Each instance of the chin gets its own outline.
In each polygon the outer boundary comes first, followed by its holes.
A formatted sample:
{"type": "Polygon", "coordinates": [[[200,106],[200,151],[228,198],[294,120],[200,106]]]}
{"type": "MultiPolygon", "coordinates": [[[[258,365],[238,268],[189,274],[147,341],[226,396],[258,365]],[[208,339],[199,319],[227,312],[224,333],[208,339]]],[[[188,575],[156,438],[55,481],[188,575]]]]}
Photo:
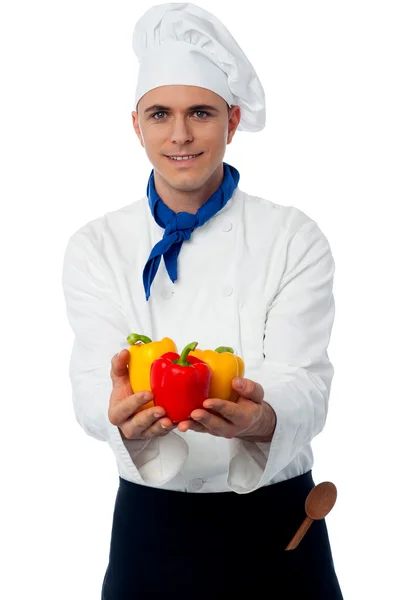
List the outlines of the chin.
{"type": "Polygon", "coordinates": [[[190,180],[182,181],[177,178],[175,179],[166,179],[170,186],[177,190],[187,192],[191,192],[195,191],[200,188],[204,184],[196,179],[192,178],[190,180]]]}
{"type": "Polygon", "coordinates": [[[178,190],[183,191],[193,191],[197,189],[202,186],[206,182],[207,178],[202,175],[194,172],[190,173],[171,173],[170,171],[163,168],[159,168],[155,167],[155,168],[168,185],[178,190]]]}

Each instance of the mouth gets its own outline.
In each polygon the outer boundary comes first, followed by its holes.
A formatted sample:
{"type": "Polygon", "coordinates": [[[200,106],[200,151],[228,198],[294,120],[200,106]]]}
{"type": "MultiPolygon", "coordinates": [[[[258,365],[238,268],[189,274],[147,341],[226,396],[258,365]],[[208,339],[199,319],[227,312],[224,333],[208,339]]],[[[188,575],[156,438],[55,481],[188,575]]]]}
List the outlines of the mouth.
{"type": "Polygon", "coordinates": [[[184,166],[193,164],[196,160],[202,156],[203,152],[202,152],[197,155],[190,155],[188,156],[193,156],[193,158],[187,158],[177,159],[177,160],[167,156],[166,157],[169,161],[170,162],[178,166],[184,166]]]}

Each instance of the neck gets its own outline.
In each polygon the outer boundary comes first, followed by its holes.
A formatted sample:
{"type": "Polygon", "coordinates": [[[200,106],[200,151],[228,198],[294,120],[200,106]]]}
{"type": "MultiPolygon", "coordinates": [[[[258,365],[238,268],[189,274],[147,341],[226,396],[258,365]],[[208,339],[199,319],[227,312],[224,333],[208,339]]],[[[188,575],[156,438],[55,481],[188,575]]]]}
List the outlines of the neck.
{"type": "Polygon", "coordinates": [[[186,212],[191,214],[195,214],[217,190],[222,183],[224,174],[224,168],[222,162],[216,170],[201,188],[187,191],[174,188],[167,182],[157,170],[154,170],[154,182],[157,193],[162,199],[166,206],[176,213],[181,212],[186,212]]]}

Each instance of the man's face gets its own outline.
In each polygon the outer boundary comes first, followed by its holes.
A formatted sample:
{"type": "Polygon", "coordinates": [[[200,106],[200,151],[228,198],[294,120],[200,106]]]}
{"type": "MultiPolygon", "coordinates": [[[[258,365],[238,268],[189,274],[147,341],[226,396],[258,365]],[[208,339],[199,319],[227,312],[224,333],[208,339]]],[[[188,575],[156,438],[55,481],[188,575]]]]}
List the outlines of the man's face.
{"type": "Polygon", "coordinates": [[[222,163],[227,144],[230,144],[240,121],[240,107],[235,105],[229,110],[225,100],[212,91],[196,86],[172,85],[155,88],[143,96],[138,104],[138,113],[132,112],[134,129],[153,167],[168,184],[175,189],[187,192],[197,190],[203,186],[222,163]],[[200,154],[197,158],[189,160],[174,160],[168,157],[175,155],[193,155],[200,154]]]}

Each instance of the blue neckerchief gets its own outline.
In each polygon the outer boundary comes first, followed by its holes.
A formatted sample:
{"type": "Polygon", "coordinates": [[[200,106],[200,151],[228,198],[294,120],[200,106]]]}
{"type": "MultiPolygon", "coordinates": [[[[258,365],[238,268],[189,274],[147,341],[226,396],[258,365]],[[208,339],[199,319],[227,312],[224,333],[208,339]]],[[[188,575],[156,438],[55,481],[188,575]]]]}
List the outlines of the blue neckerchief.
{"type": "Polygon", "coordinates": [[[240,175],[237,169],[223,162],[224,170],[223,180],[220,186],[216,191],[198,210],[195,214],[184,212],[176,213],[167,207],[156,191],[154,181],[154,170],[152,170],[147,187],[147,195],[151,212],[157,224],[165,229],[163,237],[154,247],[151,252],[143,271],[143,281],[147,302],[150,296],[151,285],[159,267],[161,256],[163,255],[166,268],[172,282],[177,281],[177,259],[184,241],[189,240],[194,229],[203,225],[225,206],[232,196],[238,185],[240,175]]]}

